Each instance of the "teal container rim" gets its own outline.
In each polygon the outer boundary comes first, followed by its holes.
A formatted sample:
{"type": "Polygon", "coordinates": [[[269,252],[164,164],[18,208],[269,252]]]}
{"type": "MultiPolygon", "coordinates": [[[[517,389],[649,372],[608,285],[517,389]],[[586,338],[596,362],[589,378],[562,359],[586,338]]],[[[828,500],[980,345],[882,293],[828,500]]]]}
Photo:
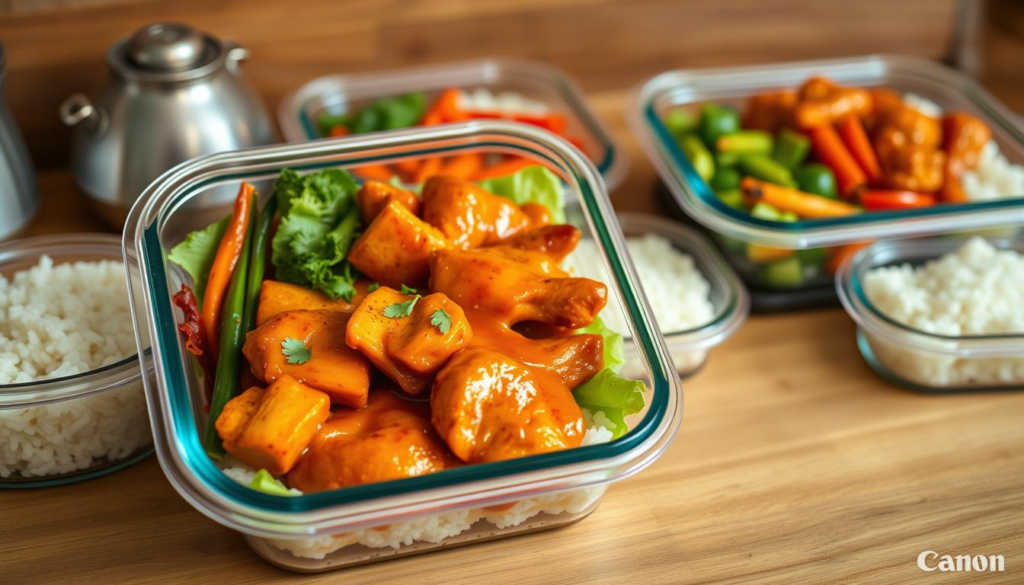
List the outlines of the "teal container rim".
{"type": "Polygon", "coordinates": [[[465,87],[474,76],[480,79],[489,79],[504,73],[530,77],[554,88],[595,141],[605,150],[602,159],[593,161],[611,191],[620,184],[628,169],[628,159],[611,134],[588,106],[577,83],[563,71],[544,63],[521,58],[490,57],[488,58],[394,69],[377,72],[321,76],[304,84],[283,99],[278,111],[278,119],[286,139],[295,142],[323,139],[316,131],[316,125],[309,115],[305,104],[331,89],[353,89],[367,99],[383,97],[416,90],[443,89],[448,86],[465,87]]]}
{"type": "MultiPolygon", "coordinates": [[[[902,347],[939,355],[949,355],[967,358],[998,357],[1024,356],[1024,332],[993,334],[949,335],[929,332],[909,326],[894,319],[871,301],[864,287],[863,280],[866,273],[877,268],[906,264],[917,265],[956,251],[967,240],[960,238],[931,238],[914,240],[885,240],[872,244],[846,260],[840,267],[835,277],[835,285],[841,304],[860,329],[902,347]]],[[[1024,253],[1024,235],[1016,238],[985,238],[996,248],[1013,250],[1024,253]]]]}
{"type": "Polygon", "coordinates": [[[1024,135],[1010,111],[971,79],[941,64],[914,57],[887,55],[871,55],[863,57],[783,63],[769,65],[670,71],[651,78],[634,90],[629,113],[630,126],[678,203],[687,214],[713,231],[750,243],[788,249],[799,249],[840,245],[891,237],[902,237],[981,228],[1024,222],[1024,198],[961,204],[947,204],[916,210],[865,213],[847,217],[779,222],[756,218],[728,206],[717,197],[685,156],[658,114],[657,101],[674,92],[700,93],[692,87],[701,81],[749,95],[767,86],[746,83],[746,79],[794,79],[819,74],[841,79],[857,74],[881,75],[888,71],[956,89],[974,106],[982,119],[1006,139],[1024,147],[1024,135]]]}
{"type": "Polygon", "coordinates": [[[332,533],[440,511],[487,505],[546,492],[605,483],[636,472],[657,457],[675,434],[681,415],[681,388],[663,339],[655,333],[653,315],[638,291],[637,279],[603,184],[594,166],[576,149],[555,135],[520,124],[495,121],[481,121],[464,124],[411,129],[333,140],[249,149],[194,159],[167,172],[144,192],[132,209],[126,227],[123,244],[128,275],[141,277],[138,289],[133,283],[132,304],[137,340],[145,328],[151,336],[156,382],[145,381],[157,454],[172,485],[197,509],[223,524],[249,534],[276,537],[332,533]],[[617,287],[628,307],[633,333],[652,377],[652,398],[645,417],[626,436],[608,443],[501,462],[462,467],[432,475],[292,497],[273,496],[246,488],[223,474],[202,449],[180,347],[159,230],[185,200],[216,184],[274,177],[282,167],[305,171],[478,148],[483,146],[509,150],[548,163],[577,191],[589,224],[609,264],[617,287]]]}

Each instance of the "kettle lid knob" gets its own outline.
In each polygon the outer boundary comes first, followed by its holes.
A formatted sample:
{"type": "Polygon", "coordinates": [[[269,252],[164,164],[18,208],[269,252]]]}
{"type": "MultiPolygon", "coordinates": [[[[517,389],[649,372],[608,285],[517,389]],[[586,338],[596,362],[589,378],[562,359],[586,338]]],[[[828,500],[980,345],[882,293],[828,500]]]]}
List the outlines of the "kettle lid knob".
{"type": "Polygon", "coordinates": [[[132,63],[143,68],[158,71],[174,71],[192,68],[203,61],[206,44],[203,34],[188,25],[177,23],[158,23],[144,27],[136,32],[131,38],[128,45],[127,56],[132,63]]]}

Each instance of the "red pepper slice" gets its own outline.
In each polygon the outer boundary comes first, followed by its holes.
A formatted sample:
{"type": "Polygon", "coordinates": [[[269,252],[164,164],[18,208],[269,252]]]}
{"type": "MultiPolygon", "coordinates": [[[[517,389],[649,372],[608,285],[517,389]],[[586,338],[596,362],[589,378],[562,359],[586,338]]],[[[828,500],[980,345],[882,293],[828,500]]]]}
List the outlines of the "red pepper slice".
{"type": "Polygon", "coordinates": [[[902,190],[865,190],[859,193],[860,203],[868,210],[890,210],[913,209],[933,206],[937,202],[934,194],[902,190]]]}
{"type": "MultiPolygon", "coordinates": [[[[197,358],[208,380],[212,381],[214,374],[214,368],[213,353],[210,346],[209,339],[196,298],[193,292],[188,286],[183,284],[181,290],[173,295],[172,300],[175,305],[182,309],[184,316],[183,322],[179,324],[178,329],[185,338],[186,349],[197,358]]],[[[212,389],[212,384],[207,386],[212,389]]]]}

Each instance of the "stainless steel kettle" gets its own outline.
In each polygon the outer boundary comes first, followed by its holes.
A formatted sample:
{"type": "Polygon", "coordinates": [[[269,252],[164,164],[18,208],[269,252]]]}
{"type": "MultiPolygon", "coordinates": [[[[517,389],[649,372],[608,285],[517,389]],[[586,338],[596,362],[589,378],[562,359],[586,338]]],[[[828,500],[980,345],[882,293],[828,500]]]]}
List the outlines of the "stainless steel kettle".
{"type": "MultiPolygon", "coordinates": [[[[81,94],[72,95],[60,107],[61,118],[68,126],[75,126],[71,155],[75,183],[91,199],[93,206],[107,222],[121,226],[133,202],[152,181],[176,164],[204,154],[274,143],[275,139],[270,115],[258,96],[240,77],[239,63],[248,57],[248,52],[233,42],[219,40],[183,24],[165,23],[143,27],[131,37],[118,41],[106,54],[111,77],[91,99],[81,94]]],[[[232,186],[202,196],[202,205],[219,206],[235,194],[232,186]]]]}
{"type": "Polygon", "coordinates": [[[16,235],[31,219],[39,208],[39,195],[34,173],[27,149],[7,103],[6,90],[6,51],[0,43],[0,240],[16,235]]]}

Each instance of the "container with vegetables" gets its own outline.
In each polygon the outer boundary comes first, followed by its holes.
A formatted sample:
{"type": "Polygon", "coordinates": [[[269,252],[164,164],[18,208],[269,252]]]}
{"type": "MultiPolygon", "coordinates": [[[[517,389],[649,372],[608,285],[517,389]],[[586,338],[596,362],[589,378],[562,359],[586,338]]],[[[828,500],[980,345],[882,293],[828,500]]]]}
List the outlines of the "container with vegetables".
{"type": "Polygon", "coordinates": [[[189,163],[148,189],[126,229],[137,329],[149,331],[159,379],[147,388],[158,454],[174,487],[207,516],[246,534],[251,547],[273,563],[301,571],[317,571],[566,524],[595,510],[607,483],[640,468],[663,451],[680,420],[678,378],[629,263],[621,262],[626,248],[598,172],[577,150],[544,131],[522,124],[482,121],[387,135],[290,145],[216,156],[189,163]],[[475,182],[454,175],[432,174],[421,184],[361,179],[360,167],[436,157],[442,145],[445,156],[515,154],[535,163],[510,175],[475,182]],[[236,206],[212,225],[189,213],[190,201],[226,181],[240,184],[236,206]],[[592,240],[613,275],[603,282],[569,274],[562,263],[581,240],[592,240]],[[608,287],[615,288],[629,337],[613,332],[597,317],[609,300],[608,287]],[[459,220],[465,212],[477,219],[471,224],[459,220]],[[249,185],[267,185],[260,195],[249,185]],[[510,420],[519,430],[504,433],[510,420]]]}
{"type": "Polygon", "coordinates": [[[1024,223],[1024,150],[1024,138],[1003,107],[969,80],[938,64],[904,57],[870,57],[864,58],[716,70],[666,73],[651,79],[638,90],[631,122],[679,206],[690,217],[711,231],[735,268],[762,301],[771,298],[773,306],[800,304],[814,289],[833,299],[831,283],[835,269],[847,255],[878,238],[947,233],[1024,223]]]}
{"type": "MultiPolygon", "coordinates": [[[[538,127],[561,136],[585,153],[598,168],[611,188],[618,184],[626,171],[626,159],[600,121],[593,115],[573,81],[563,73],[544,64],[519,60],[494,58],[405,69],[381,73],[325,76],[309,82],[285,98],[279,108],[279,120],[285,137],[292,142],[475,120],[502,119],[538,127]]],[[[395,175],[413,183],[440,170],[474,180],[511,173],[529,163],[528,159],[501,152],[435,158],[423,161],[407,160],[385,165],[369,165],[357,171],[365,178],[380,179],[395,175]]]]}

